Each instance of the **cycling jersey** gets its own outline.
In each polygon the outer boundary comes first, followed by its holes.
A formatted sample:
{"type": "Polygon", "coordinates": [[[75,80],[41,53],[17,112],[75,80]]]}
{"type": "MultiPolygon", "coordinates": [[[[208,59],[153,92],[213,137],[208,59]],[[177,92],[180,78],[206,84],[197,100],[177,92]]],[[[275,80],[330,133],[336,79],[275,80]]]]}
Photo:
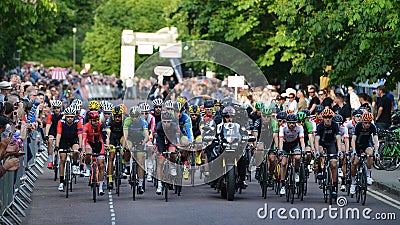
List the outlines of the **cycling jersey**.
{"type": "Polygon", "coordinates": [[[83,126],[83,143],[85,147],[90,147],[94,153],[100,154],[103,155],[104,153],[103,137],[102,133],[104,129],[105,131],[105,126],[99,122],[98,123],[98,124],[94,129],[91,123],[88,123],[83,126]]]}
{"type": "Polygon", "coordinates": [[[145,118],[148,124],[148,130],[149,130],[151,135],[155,133],[156,124],[155,117],[153,115],[149,114],[148,114],[146,118],[145,118]]]}
{"type": "Polygon", "coordinates": [[[311,122],[307,121],[305,121],[303,125],[300,125],[303,127],[304,131],[304,139],[306,146],[310,146],[309,140],[309,136],[307,135],[312,134],[316,131],[314,129],[313,131],[313,126],[311,122]]]}
{"type": "Polygon", "coordinates": [[[145,134],[144,132],[148,130],[148,124],[146,120],[144,118],[140,117],[139,118],[136,122],[130,117],[129,117],[125,119],[123,127],[123,130],[127,130],[128,132],[128,140],[136,144],[141,144],[145,136],[143,135],[145,134]]]}
{"type": "Polygon", "coordinates": [[[73,123],[70,125],[68,125],[65,119],[61,119],[58,121],[57,128],[57,134],[61,135],[59,146],[60,149],[67,149],[71,147],[75,144],[78,144],[78,134],[82,134],[83,128],[81,122],[77,119],[75,119],[73,123]]]}
{"type": "Polygon", "coordinates": [[[203,117],[203,121],[206,123],[214,119],[214,116],[213,115],[209,116],[208,115],[204,115],[203,117]]]}
{"type": "MultiPolygon", "coordinates": [[[[154,109],[150,111],[150,113],[155,119],[155,126],[153,127],[156,127],[156,124],[161,121],[161,113],[158,115],[155,114],[154,109]]],[[[155,128],[154,129],[155,131],[155,128]]]]}
{"type": "Polygon", "coordinates": [[[54,112],[50,112],[47,117],[46,124],[51,124],[50,126],[49,133],[47,134],[55,136],[57,132],[57,128],[58,122],[63,116],[61,113],[58,115],[57,116],[54,112]]]}
{"type": "Polygon", "coordinates": [[[156,133],[157,134],[156,139],[157,150],[161,153],[167,150],[168,146],[175,145],[179,142],[176,141],[179,139],[178,132],[179,134],[179,128],[178,124],[174,122],[170,122],[170,124],[168,128],[167,134],[165,133],[164,128],[162,122],[156,124],[156,133]]]}
{"type": "Polygon", "coordinates": [[[347,127],[346,127],[343,125],[339,125],[339,133],[343,139],[348,139],[349,137],[349,135],[347,127]]]}
{"type": "Polygon", "coordinates": [[[192,127],[191,119],[190,118],[186,113],[182,112],[182,115],[180,119],[179,117],[179,125],[181,132],[183,136],[187,136],[190,143],[193,142],[193,138],[192,127]]]}
{"type": "Polygon", "coordinates": [[[304,131],[303,127],[296,124],[293,130],[290,130],[288,126],[289,125],[286,125],[280,128],[279,131],[279,138],[282,139],[283,139],[283,145],[282,150],[284,150],[288,152],[291,152],[296,149],[299,149],[300,139],[303,138],[304,138],[304,131]]]}
{"type": "Polygon", "coordinates": [[[318,124],[317,127],[316,136],[320,137],[319,141],[319,145],[324,148],[326,149],[328,154],[337,154],[338,150],[336,144],[336,136],[339,135],[339,129],[338,124],[333,121],[332,122],[330,127],[326,126],[323,122],[318,124]]]}
{"type": "Polygon", "coordinates": [[[195,138],[201,135],[201,129],[203,128],[204,124],[203,117],[202,119],[201,115],[198,115],[195,120],[194,122],[192,119],[192,131],[193,135],[195,138]]]}
{"type": "Polygon", "coordinates": [[[118,146],[120,143],[120,141],[123,136],[123,125],[122,121],[118,125],[113,119],[109,120],[107,124],[106,123],[107,131],[110,133],[109,142],[111,145],[118,146]]]}
{"type": "Polygon", "coordinates": [[[345,121],[344,126],[346,126],[348,130],[348,134],[351,135],[353,135],[354,131],[354,126],[355,128],[356,122],[353,120],[351,120],[346,122],[345,121]]]}
{"type": "Polygon", "coordinates": [[[375,125],[371,123],[369,127],[368,128],[364,128],[362,122],[360,122],[355,125],[354,132],[353,136],[356,136],[356,149],[357,153],[360,153],[360,151],[364,151],[367,147],[372,147],[372,135],[377,135],[377,129],[375,125]]]}

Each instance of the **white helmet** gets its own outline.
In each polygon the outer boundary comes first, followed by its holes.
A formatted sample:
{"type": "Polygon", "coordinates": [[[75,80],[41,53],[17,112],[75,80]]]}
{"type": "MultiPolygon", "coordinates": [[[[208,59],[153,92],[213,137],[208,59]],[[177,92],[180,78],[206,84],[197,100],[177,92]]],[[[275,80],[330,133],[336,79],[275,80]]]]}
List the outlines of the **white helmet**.
{"type": "Polygon", "coordinates": [[[174,109],[174,102],[170,100],[168,100],[164,102],[164,106],[168,109],[174,109]]]}
{"type": "Polygon", "coordinates": [[[108,102],[106,102],[102,107],[103,111],[107,112],[111,112],[113,108],[114,107],[112,103],[108,102]]]}
{"type": "Polygon", "coordinates": [[[76,115],[76,111],[74,107],[68,106],[70,107],[68,107],[64,110],[64,114],[67,115],[76,115]]]}
{"type": "Polygon", "coordinates": [[[162,106],[163,102],[164,101],[160,98],[157,98],[152,101],[153,106],[162,106]]]}
{"type": "Polygon", "coordinates": [[[83,104],[82,100],[78,99],[74,99],[72,102],[72,104],[76,104],[77,105],[82,106],[83,104]]]}
{"type": "Polygon", "coordinates": [[[140,104],[140,108],[141,112],[149,112],[150,110],[150,105],[148,103],[144,102],[145,103],[140,104]]]}
{"type": "Polygon", "coordinates": [[[61,107],[62,105],[62,101],[58,100],[54,100],[51,105],[53,106],[51,107],[61,107]]]}

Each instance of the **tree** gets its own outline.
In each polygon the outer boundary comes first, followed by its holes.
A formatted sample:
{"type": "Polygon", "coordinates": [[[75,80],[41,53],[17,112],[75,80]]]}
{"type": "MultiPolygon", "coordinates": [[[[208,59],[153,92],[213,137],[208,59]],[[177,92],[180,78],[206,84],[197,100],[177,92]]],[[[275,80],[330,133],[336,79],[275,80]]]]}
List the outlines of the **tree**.
{"type": "Polygon", "coordinates": [[[268,8],[270,13],[277,16],[274,22],[275,32],[267,41],[269,48],[259,62],[261,66],[273,66],[277,57],[281,62],[293,62],[292,73],[315,74],[329,76],[332,83],[341,83],[364,82],[368,79],[371,84],[381,78],[386,78],[388,87],[393,87],[399,79],[399,61],[400,31],[399,26],[400,0],[364,0],[335,1],[325,0],[320,1],[308,0],[302,0],[282,1],[274,0],[268,8]],[[389,77],[385,74],[392,73],[389,77]]]}
{"type": "MultiPolygon", "coordinates": [[[[163,16],[164,9],[174,2],[174,0],[154,0],[150,1],[140,0],[109,0],[97,8],[94,20],[93,31],[87,33],[83,45],[83,50],[84,54],[83,63],[91,63],[91,68],[110,74],[114,73],[119,75],[120,67],[120,47],[122,30],[127,29],[134,30],[134,32],[154,32],[166,26],[166,22],[163,16]]],[[[138,59],[137,64],[144,60],[144,57],[135,57],[138,59]]]]}

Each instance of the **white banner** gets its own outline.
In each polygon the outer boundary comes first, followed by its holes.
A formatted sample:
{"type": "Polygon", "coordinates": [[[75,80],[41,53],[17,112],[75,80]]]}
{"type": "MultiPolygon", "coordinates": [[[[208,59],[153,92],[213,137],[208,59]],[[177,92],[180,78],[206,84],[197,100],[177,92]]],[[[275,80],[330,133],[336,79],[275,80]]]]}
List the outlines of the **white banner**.
{"type": "Polygon", "coordinates": [[[121,63],[120,78],[123,80],[125,80],[130,77],[134,78],[135,64],[135,46],[121,46],[121,63]]]}

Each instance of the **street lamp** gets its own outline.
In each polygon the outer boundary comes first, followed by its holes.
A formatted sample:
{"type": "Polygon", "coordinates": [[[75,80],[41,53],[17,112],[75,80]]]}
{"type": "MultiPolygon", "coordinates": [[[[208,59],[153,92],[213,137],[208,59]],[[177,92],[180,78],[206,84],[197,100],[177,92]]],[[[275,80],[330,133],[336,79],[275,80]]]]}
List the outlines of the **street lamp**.
{"type": "Polygon", "coordinates": [[[75,36],[77,29],[78,28],[74,27],[72,28],[73,34],[73,69],[75,72],[76,57],[76,47],[75,36]]]}

